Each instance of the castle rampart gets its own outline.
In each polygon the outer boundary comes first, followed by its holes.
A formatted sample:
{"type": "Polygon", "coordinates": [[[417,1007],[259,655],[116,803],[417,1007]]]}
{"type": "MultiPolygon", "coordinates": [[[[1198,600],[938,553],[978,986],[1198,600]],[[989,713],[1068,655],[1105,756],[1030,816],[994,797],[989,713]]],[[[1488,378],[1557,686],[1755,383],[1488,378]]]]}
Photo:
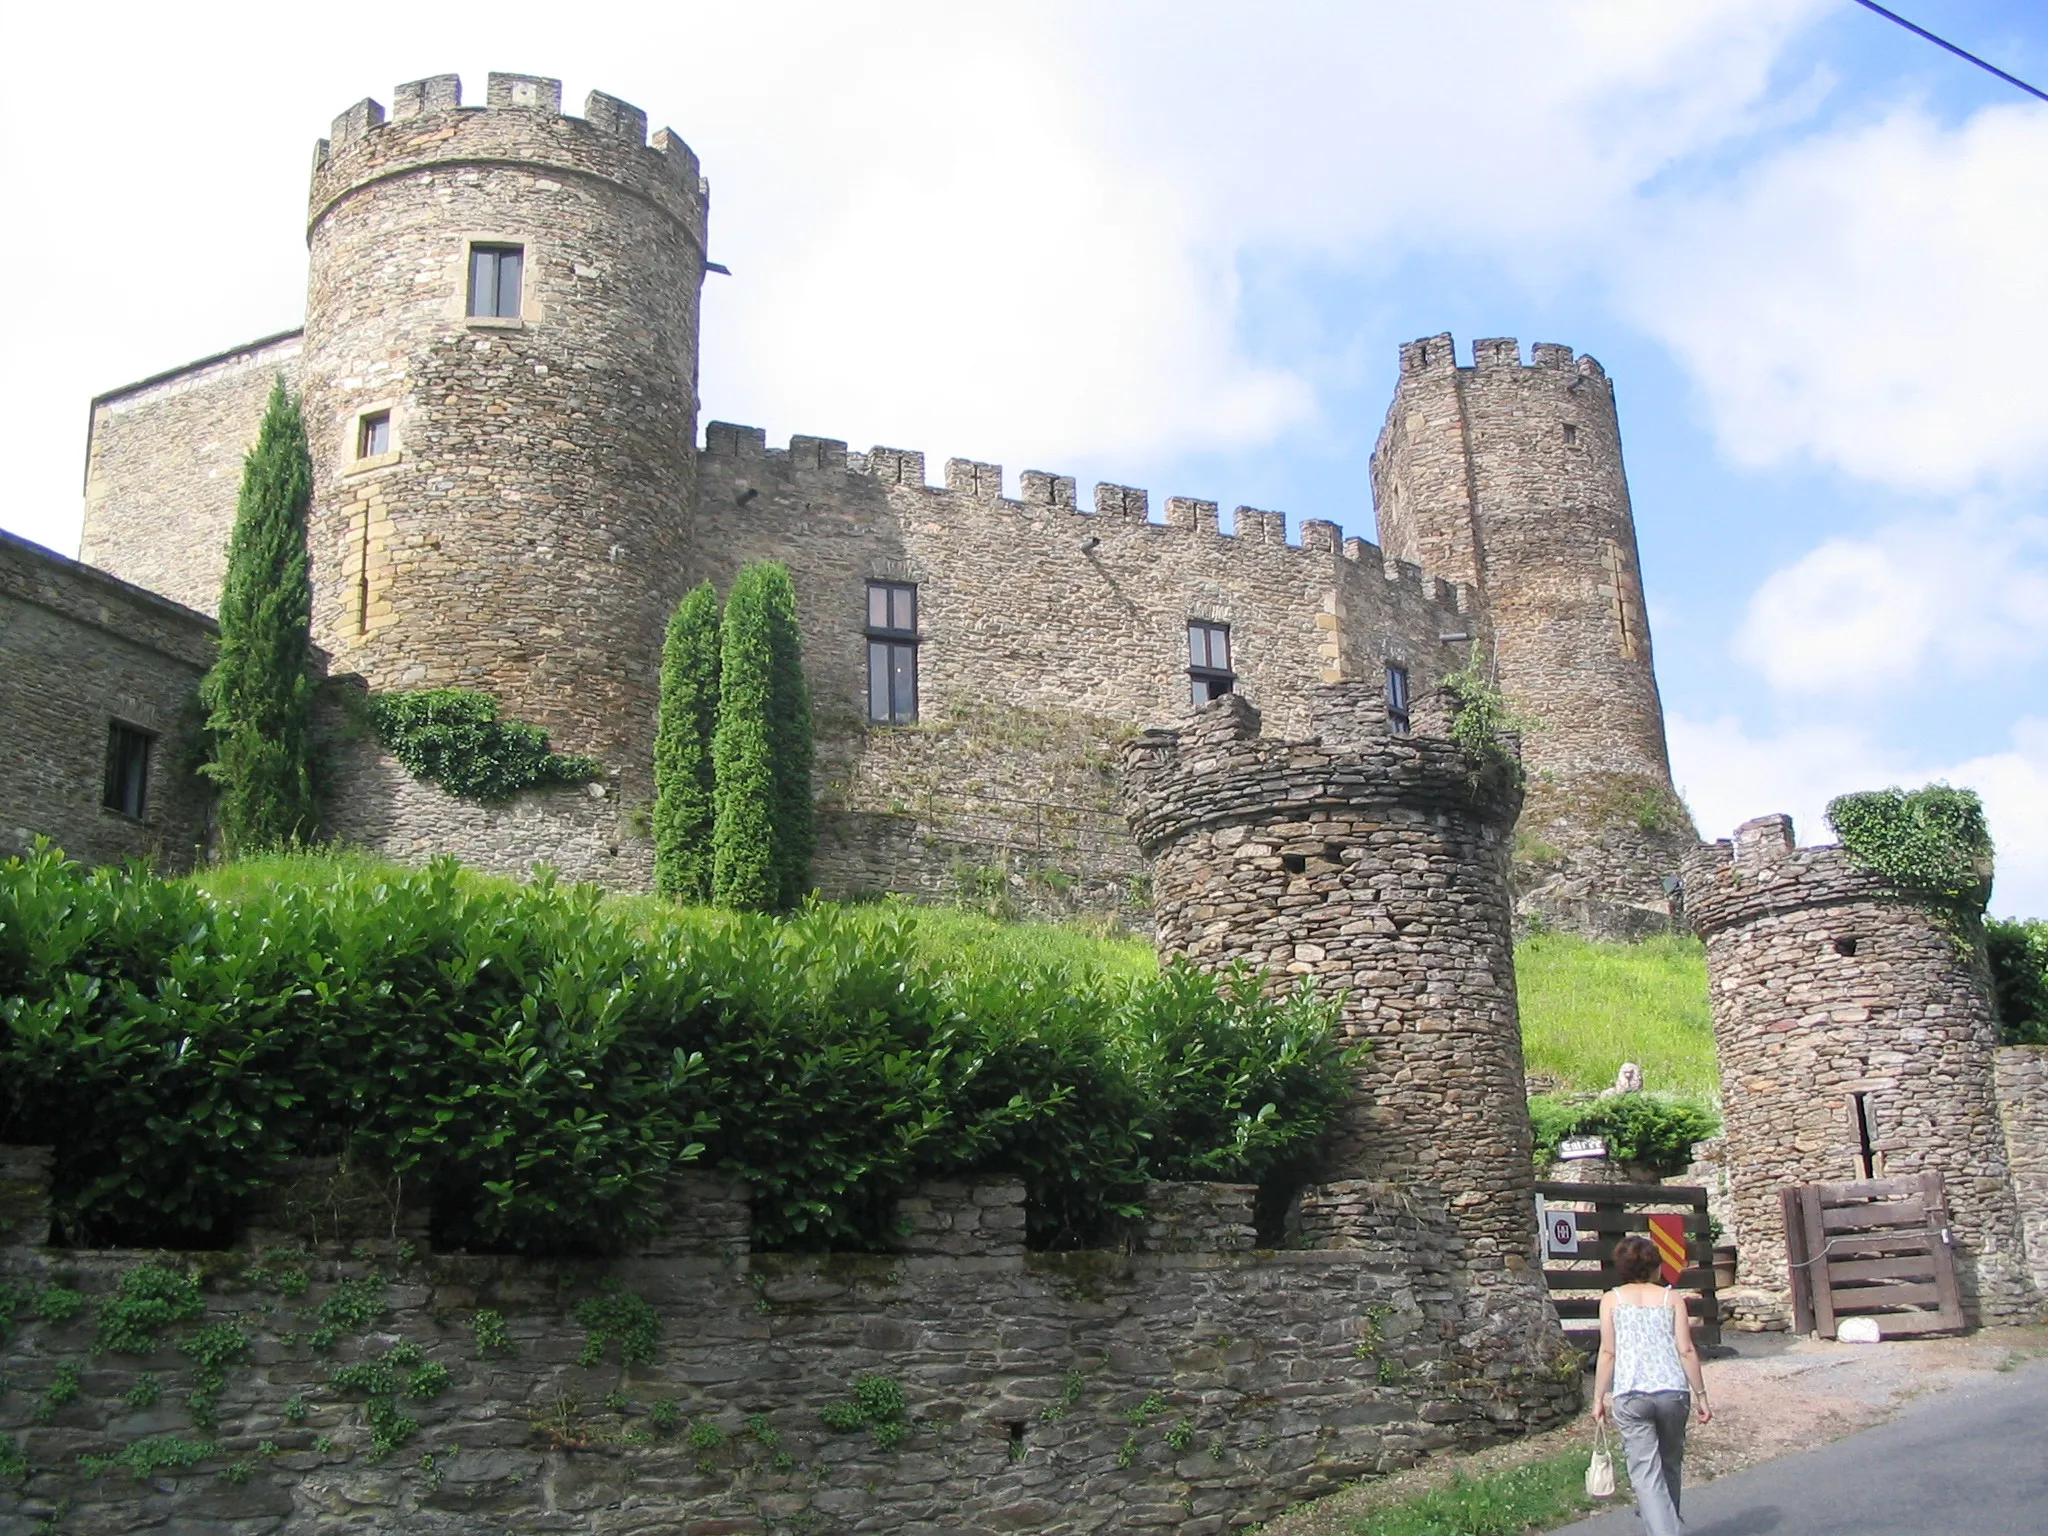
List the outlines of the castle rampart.
{"type": "Polygon", "coordinates": [[[1374,494],[1385,551],[1476,589],[1483,622],[1483,655],[1511,702],[1530,719],[1523,744],[1531,785],[1520,828],[1530,860],[1524,885],[1544,885],[1528,902],[1574,925],[1625,932],[1668,921],[1667,877],[1695,836],[1672,787],[1613,390],[1601,365],[1562,346],[1538,343],[1527,366],[1514,339],[1475,340],[1472,367],[1458,367],[1451,336],[1441,334],[1403,347],[1399,383],[1373,459],[1374,494]]]}
{"type": "Polygon", "coordinates": [[[99,395],[91,405],[80,560],[204,614],[216,614],[243,467],[275,379],[296,390],[303,333],[293,329],[99,395]]]}
{"type": "Polygon", "coordinates": [[[693,155],[666,129],[648,144],[638,110],[594,93],[583,120],[561,115],[557,81],[493,74],[485,109],[462,108],[453,76],[401,86],[393,119],[370,101],[344,112],[317,155],[308,207],[310,272],[303,380],[316,483],[311,532],[315,635],[338,671],[359,673],[376,689],[453,686],[491,692],[511,715],[549,729],[559,749],[598,757],[622,777],[629,802],[648,799],[658,652],[667,614],[681,590],[688,509],[693,501],[698,297],[704,265],[705,194],[693,155]]]}
{"type": "Polygon", "coordinates": [[[12,1435],[31,1467],[19,1507],[28,1520],[67,1500],[73,1519],[97,1529],[228,1524],[250,1536],[316,1536],[367,1529],[598,1533],[645,1527],[691,1531],[1087,1536],[1141,1526],[1220,1536],[1357,1477],[1558,1422],[1577,1405],[1578,1373],[1569,1363],[1509,1376],[1489,1339],[1471,1340],[1452,1298],[1463,1269],[1455,1244],[1410,1191],[1345,1187],[1341,1239],[1314,1251],[1248,1252],[1242,1186],[1153,1185],[1137,1252],[1026,1253],[1022,1185],[1002,1177],[913,1187],[899,1204],[907,1234],[895,1254],[786,1255],[751,1251],[746,1191],[708,1178],[676,1181],[671,1221],[635,1256],[609,1262],[435,1254],[412,1212],[329,1199],[306,1167],[307,1198],[275,1200],[236,1252],[192,1256],[44,1249],[46,1151],[0,1147],[0,1283],[61,1281],[97,1303],[140,1263],[197,1264],[207,1277],[205,1324],[242,1329],[253,1348],[223,1370],[212,1432],[191,1431],[183,1406],[194,1375],[173,1328],[148,1355],[93,1354],[93,1312],[61,1324],[20,1316],[1,1361],[14,1389],[0,1399],[0,1433],[12,1435]],[[404,1344],[447,1373],[443,1388],[398,1400],[416,1430],[401,1451],[374,1456],[362,1399],[334,1381],[336,1367],[372,1367],[404,1344]],[[587,1365],[575,1307],[605,1293],[638,1298],[653,1310],[651,1360],[627,1366],[609,1344],[587,1365]],[[197,1465],[94,1475],[77,1458],[116,1453],[152,1433],[213,1447],[197,1465]],[[903,1403],[894,1429],[831,1429],[823,1412],[850,1402],[863,1375],[895,1383],[903,1403]],[[371,1320],[334,1331],[331,1354],[311,1348],[309,1321],[343,1288],[371,1320]],[[81,1368],[78,1395],[37,1420],[37,1402],[66,1366],[81,1368]],[[163,1382],[162,1402],[140,1410],[121,1400],[144,1371],[163,1382]],[[502,1316],[504,1344],[486,1351],[470,1327],[482,1308],[502,1316]],[[277,1294],[285,1268],[311,1282],[302,1294],[277,1294]]]}
{"type": "Polygon", "coordinates": [[[1685,911],[1706,942],[1740,1264],[1737,1304],[1750,1322],[1782,1327],[1790,1309],[1780,1190],[1793,1186],[1935,1171],[1943,1174],[1953,1216],[1965,1310],[1983,1321],[2023,1319],[2037,1302],[2028,1274],[1994,1077],[1998,1039],[1982,960],[1951,924],[1894,891],[1836,847],[1797,848],[1789,816],[1766,816],[1743,824],[1734,840],[1701,847],[1685,866],[1685,911]]]}
{"type": "Polygon", "coordinates": [[[689,575],[725,587],[745,561],[783,560],[796,581],[819,745],[820,881],[830,893],[883,888],[951,895],[964,865],[1011,882],[1022,905],[1057,906],[1043,897],[1114,907],[1143,876],[1144,863],[1115,809],[1114,743],[1137,720],[1172,718],[1190,707],[1189,623],[1227,625],[1234,686],[1288,730],[1309,728],[1308,691],[1342,677],[1382,686],[1387,665],[1405,668],[1418,695],[1464,663],[1470,598],[1321,521],[1304,522],[1302,543],[1287,544],[1282,514],[1239,509],[1234,535],[1218,531],[1215,503],[1168,497],[1165,522],[1151,522],[1148,490],[1107,484],[1082,497],[1071,476],[1026,470],[1010,499],[1000,465],[950,459],[943,487],[926,484],[926,455],[891,447],[851,453],[841,441],[801,435],[773,450],[759,429],[715,422],[707,425],[689,575]],[[879,727],[868,720],[867,585],[906,582],[918,591],[917,725],[879,727]]]}

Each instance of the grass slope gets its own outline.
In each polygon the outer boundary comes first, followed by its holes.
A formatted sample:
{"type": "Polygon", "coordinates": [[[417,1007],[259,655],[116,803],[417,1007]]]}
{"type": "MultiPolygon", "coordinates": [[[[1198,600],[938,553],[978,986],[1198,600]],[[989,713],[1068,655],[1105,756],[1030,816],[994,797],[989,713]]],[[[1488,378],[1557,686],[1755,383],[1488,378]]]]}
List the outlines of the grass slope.
{"type": "MultiPolygon", "coordinates": [[[[1695,939],[1671,936],[1630,944],[1597,943],[1562,934],[1545,934],[1518,945],[1517,967],[1526,1064],[1531,1073],[1556,1078],[1564,1087],[1590,1090],[1608,1086],[1625,1060],[1642,1065],[1650,1087],[1714,1099],[1717,1085],[1703,951],[1695,939]]],[[[1081,922],[1066,924],[1007,923],[951,907],[909,907],[920,943],[938,965],[965,954],[995,951],[1035,963],[1119,976],[1148,974],[1157,965],[1149,941],[1081,922]]],[[[317,883],[341,871],[373,869],[377,862],[354,853],[321,853],[252,859],[203,871],[192,879],[226,898],[278,883],[317,883]]],[[[680,907],[656,897],[611,898],[649,928],[708,927],[728,921],[727,914],[707,907],[680,907]]],[[[494,877],[471,874],[464,878],[487,885],[494,877]]]]}

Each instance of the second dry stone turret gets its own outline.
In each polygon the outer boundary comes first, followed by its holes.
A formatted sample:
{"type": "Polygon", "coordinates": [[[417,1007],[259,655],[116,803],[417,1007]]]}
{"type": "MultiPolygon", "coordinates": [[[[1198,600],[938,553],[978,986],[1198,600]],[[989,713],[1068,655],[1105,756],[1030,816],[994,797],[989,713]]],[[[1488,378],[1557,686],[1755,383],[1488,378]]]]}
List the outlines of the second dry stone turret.
{"type": "Polygon", "coordinates": [[[1685,868],[1686,913],[1705,940],[1740,1267],[1734,1302],[1739,1322],[1782,1327],[1789,1313],[1788,1265],[1779,1192],[1787,1187],[1939,1172],[1949,1201],[1965,1310],[1976,1321],[2020,1320],[2035,1305],[1995,1084],[1998,1037],[1983,962],[1956,923],[1894,890],[1836,846],[1797,848],[1790,817],[1775,814],[1743,823],[1732,840],[1701,847],[1685,868]]]}

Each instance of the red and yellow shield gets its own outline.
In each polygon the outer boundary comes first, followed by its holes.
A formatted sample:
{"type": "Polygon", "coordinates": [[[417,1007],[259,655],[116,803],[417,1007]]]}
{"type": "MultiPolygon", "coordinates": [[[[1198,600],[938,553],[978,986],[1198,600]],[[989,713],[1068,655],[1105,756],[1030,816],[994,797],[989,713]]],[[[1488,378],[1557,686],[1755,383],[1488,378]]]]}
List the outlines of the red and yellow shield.
{"type": "Polygon", "coordinates": [[[1687,1267],[1687,1249],[1684,1214],[1664,1213],[1648,1215],[1649,1235],[1658,1249],[1661,1261],[1661,1276],[1666,1284],[1676,1285],[1687,1267]]]}

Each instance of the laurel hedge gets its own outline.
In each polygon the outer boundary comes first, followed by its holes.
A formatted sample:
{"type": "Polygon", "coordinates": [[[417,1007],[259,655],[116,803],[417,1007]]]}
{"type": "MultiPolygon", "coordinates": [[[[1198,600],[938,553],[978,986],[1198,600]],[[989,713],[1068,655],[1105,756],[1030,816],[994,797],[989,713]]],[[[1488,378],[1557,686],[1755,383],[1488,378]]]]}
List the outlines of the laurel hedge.
{"type": "Polygon", "coordinates": [[[747,1181],[755,1191],[756,1242],[773,1249],[885,1247],[896,1193],[915,1178],[1000,1171],[1022,1175],[1030,1192],[1033,1242],[1065,1247],[1105,1240],[1151,1178],[1264,1179],[1302,1161],[1350,1087],[1332,1004],[1304,990],[1269,999],[1249,973],[1213,978],[1182,968],[1124,978],[1001,957],[923,957],[900,913],[813,905],[789,920],[607,900],[589,888],[482,881],[443,861],[422,870],[304,860],[308,874],[214,892],[138,869],[87,871],[46,848],[0,865],[0,1141],[55,1146],[54,1196],[65,1237],[76,1244],[220,1244],[286,1158],[337,1154],[425,1193],[439,1242],[480,1252],[600,1252],[628,1246],[662,1221],[670,1172],[692,1165],[747,1181]]]}

